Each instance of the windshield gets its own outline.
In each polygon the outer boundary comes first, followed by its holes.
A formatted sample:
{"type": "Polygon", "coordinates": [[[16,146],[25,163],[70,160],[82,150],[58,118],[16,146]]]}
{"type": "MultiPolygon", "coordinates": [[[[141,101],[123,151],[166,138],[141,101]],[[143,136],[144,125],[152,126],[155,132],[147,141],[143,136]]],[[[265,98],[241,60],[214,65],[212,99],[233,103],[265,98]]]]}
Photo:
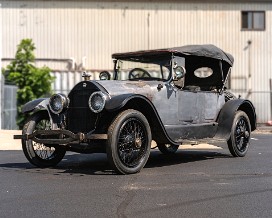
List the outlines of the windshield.
{"type": "Polygon", "coordinates": [[[169,79],[170,73],[170,61],[168,61],[168,63],[161,61],[157,63],[148,63],[136,61],[121,60],[117,60],[116,65],[116,74],[117,74],[115,78],[118,80],[160,80],[164,81],[169,79]]]}

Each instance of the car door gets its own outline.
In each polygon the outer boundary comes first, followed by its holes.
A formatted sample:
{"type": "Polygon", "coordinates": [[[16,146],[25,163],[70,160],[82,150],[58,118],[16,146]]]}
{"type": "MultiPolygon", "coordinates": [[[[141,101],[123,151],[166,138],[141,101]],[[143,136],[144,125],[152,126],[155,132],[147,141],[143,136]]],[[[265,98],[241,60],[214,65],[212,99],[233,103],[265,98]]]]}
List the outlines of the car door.
{"type": "Polygon", "coordinates": [[[217,127],[216,119],[224,100],[223,96],[217,92],[211,91],[203,91],[199,90],[195,91],[191,90],[180,90],[179,95],[178,101],[179,100],[178,104],[179,110],[178,109],[179,117],[179,136],[176,135],[175,138],[190,139],[199,139],[204,138],[213,137],[216,131],[217,127]]]}

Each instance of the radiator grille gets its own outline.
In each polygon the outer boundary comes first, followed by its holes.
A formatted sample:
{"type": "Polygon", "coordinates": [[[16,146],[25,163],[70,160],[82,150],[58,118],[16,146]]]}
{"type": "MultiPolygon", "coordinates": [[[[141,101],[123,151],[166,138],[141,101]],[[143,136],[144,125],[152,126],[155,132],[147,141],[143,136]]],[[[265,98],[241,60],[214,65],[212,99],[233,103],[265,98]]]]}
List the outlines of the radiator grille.
{"type": "Polygon", "coordinates": [[[81,132],[86,133],[94,129],[95,127],[95,123],[97,115],[91,111],[88,105],[88,101],[90,96],[94,90],[87,90],[83,89],[85,90],[75,90],[71,93],[69,95],[70,101],[69,108],[67,114],[67,129],[75,133],[81,132]]]}

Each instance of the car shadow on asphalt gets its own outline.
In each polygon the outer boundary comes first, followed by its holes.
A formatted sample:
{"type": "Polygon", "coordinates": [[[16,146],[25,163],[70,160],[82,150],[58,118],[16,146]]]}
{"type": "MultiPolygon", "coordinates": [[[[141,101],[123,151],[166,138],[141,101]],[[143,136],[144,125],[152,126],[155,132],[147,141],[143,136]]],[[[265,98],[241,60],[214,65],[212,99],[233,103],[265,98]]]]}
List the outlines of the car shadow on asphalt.
{"type": "Polygon", "coordinates": [[[202,151],[196,150],[180,150],[174,154],[170,154],[166,155],[161,153],[162,152],[155,150],[157,151],[152,151],[152,152],[146,165],[145,168],[153,168],[165,166],[177,165],[187,163],[194,162],[224,158],[229,158],[233,157],[231,155],[213,151],[201,150],[202,151]]]}
{"type": "MultiPolygon", "coordinates": [[[[56,167],[43,169],[32,166],[29,162],[17,163],[8,163],[0,164],[0,168],[7,169],[21,169],[33,173],[38,172],[42,172],[48,174],[67,174],[74,175],[78,174],[83,175],[115,175],[116,173],[112,169],[107,159],[106,154],[81,154],[70,152],[68,152],[60,163],[56,167]]],[[[159,150],[152,150],[148,161],[144,168],[151,168],[164,167],[174,165],[181,165],[185,163],[197,162],[222,158],[232,158],[232,155],[213,151],[191,151],[179,150],[177,153],[169,155],[162,154],[159,150]]]]}

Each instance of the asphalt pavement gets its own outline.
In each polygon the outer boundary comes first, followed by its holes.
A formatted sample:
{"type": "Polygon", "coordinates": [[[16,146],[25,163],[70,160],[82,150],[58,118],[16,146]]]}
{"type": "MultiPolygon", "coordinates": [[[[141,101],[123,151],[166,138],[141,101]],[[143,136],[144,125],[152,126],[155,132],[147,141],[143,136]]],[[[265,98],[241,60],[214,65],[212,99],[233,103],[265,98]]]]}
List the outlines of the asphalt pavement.
{"type": "Polygon", "coordinates": [[[28,163],[21,150],[15,150],[9,149],[0,151],[0,211],[1,217],[109,217],[188,217],[192,218],[215,217],[272,217],[272,210],[271,206],[272,198],[272,134],[268,134],[268,132],[260,132],[252,134],[251,146],[246,157],[242,158],[233,158],[230,154],[225,143],[218,143],[210,147],[179,149],[175,155],[163,155],[157,149],[153,149],[146,166],[140,173],[133,175],[117,175],[111,170],[105,154],[80,154],[68,152],[64,158],[57,167],[44,169],[37,168],[28,163]]]}

